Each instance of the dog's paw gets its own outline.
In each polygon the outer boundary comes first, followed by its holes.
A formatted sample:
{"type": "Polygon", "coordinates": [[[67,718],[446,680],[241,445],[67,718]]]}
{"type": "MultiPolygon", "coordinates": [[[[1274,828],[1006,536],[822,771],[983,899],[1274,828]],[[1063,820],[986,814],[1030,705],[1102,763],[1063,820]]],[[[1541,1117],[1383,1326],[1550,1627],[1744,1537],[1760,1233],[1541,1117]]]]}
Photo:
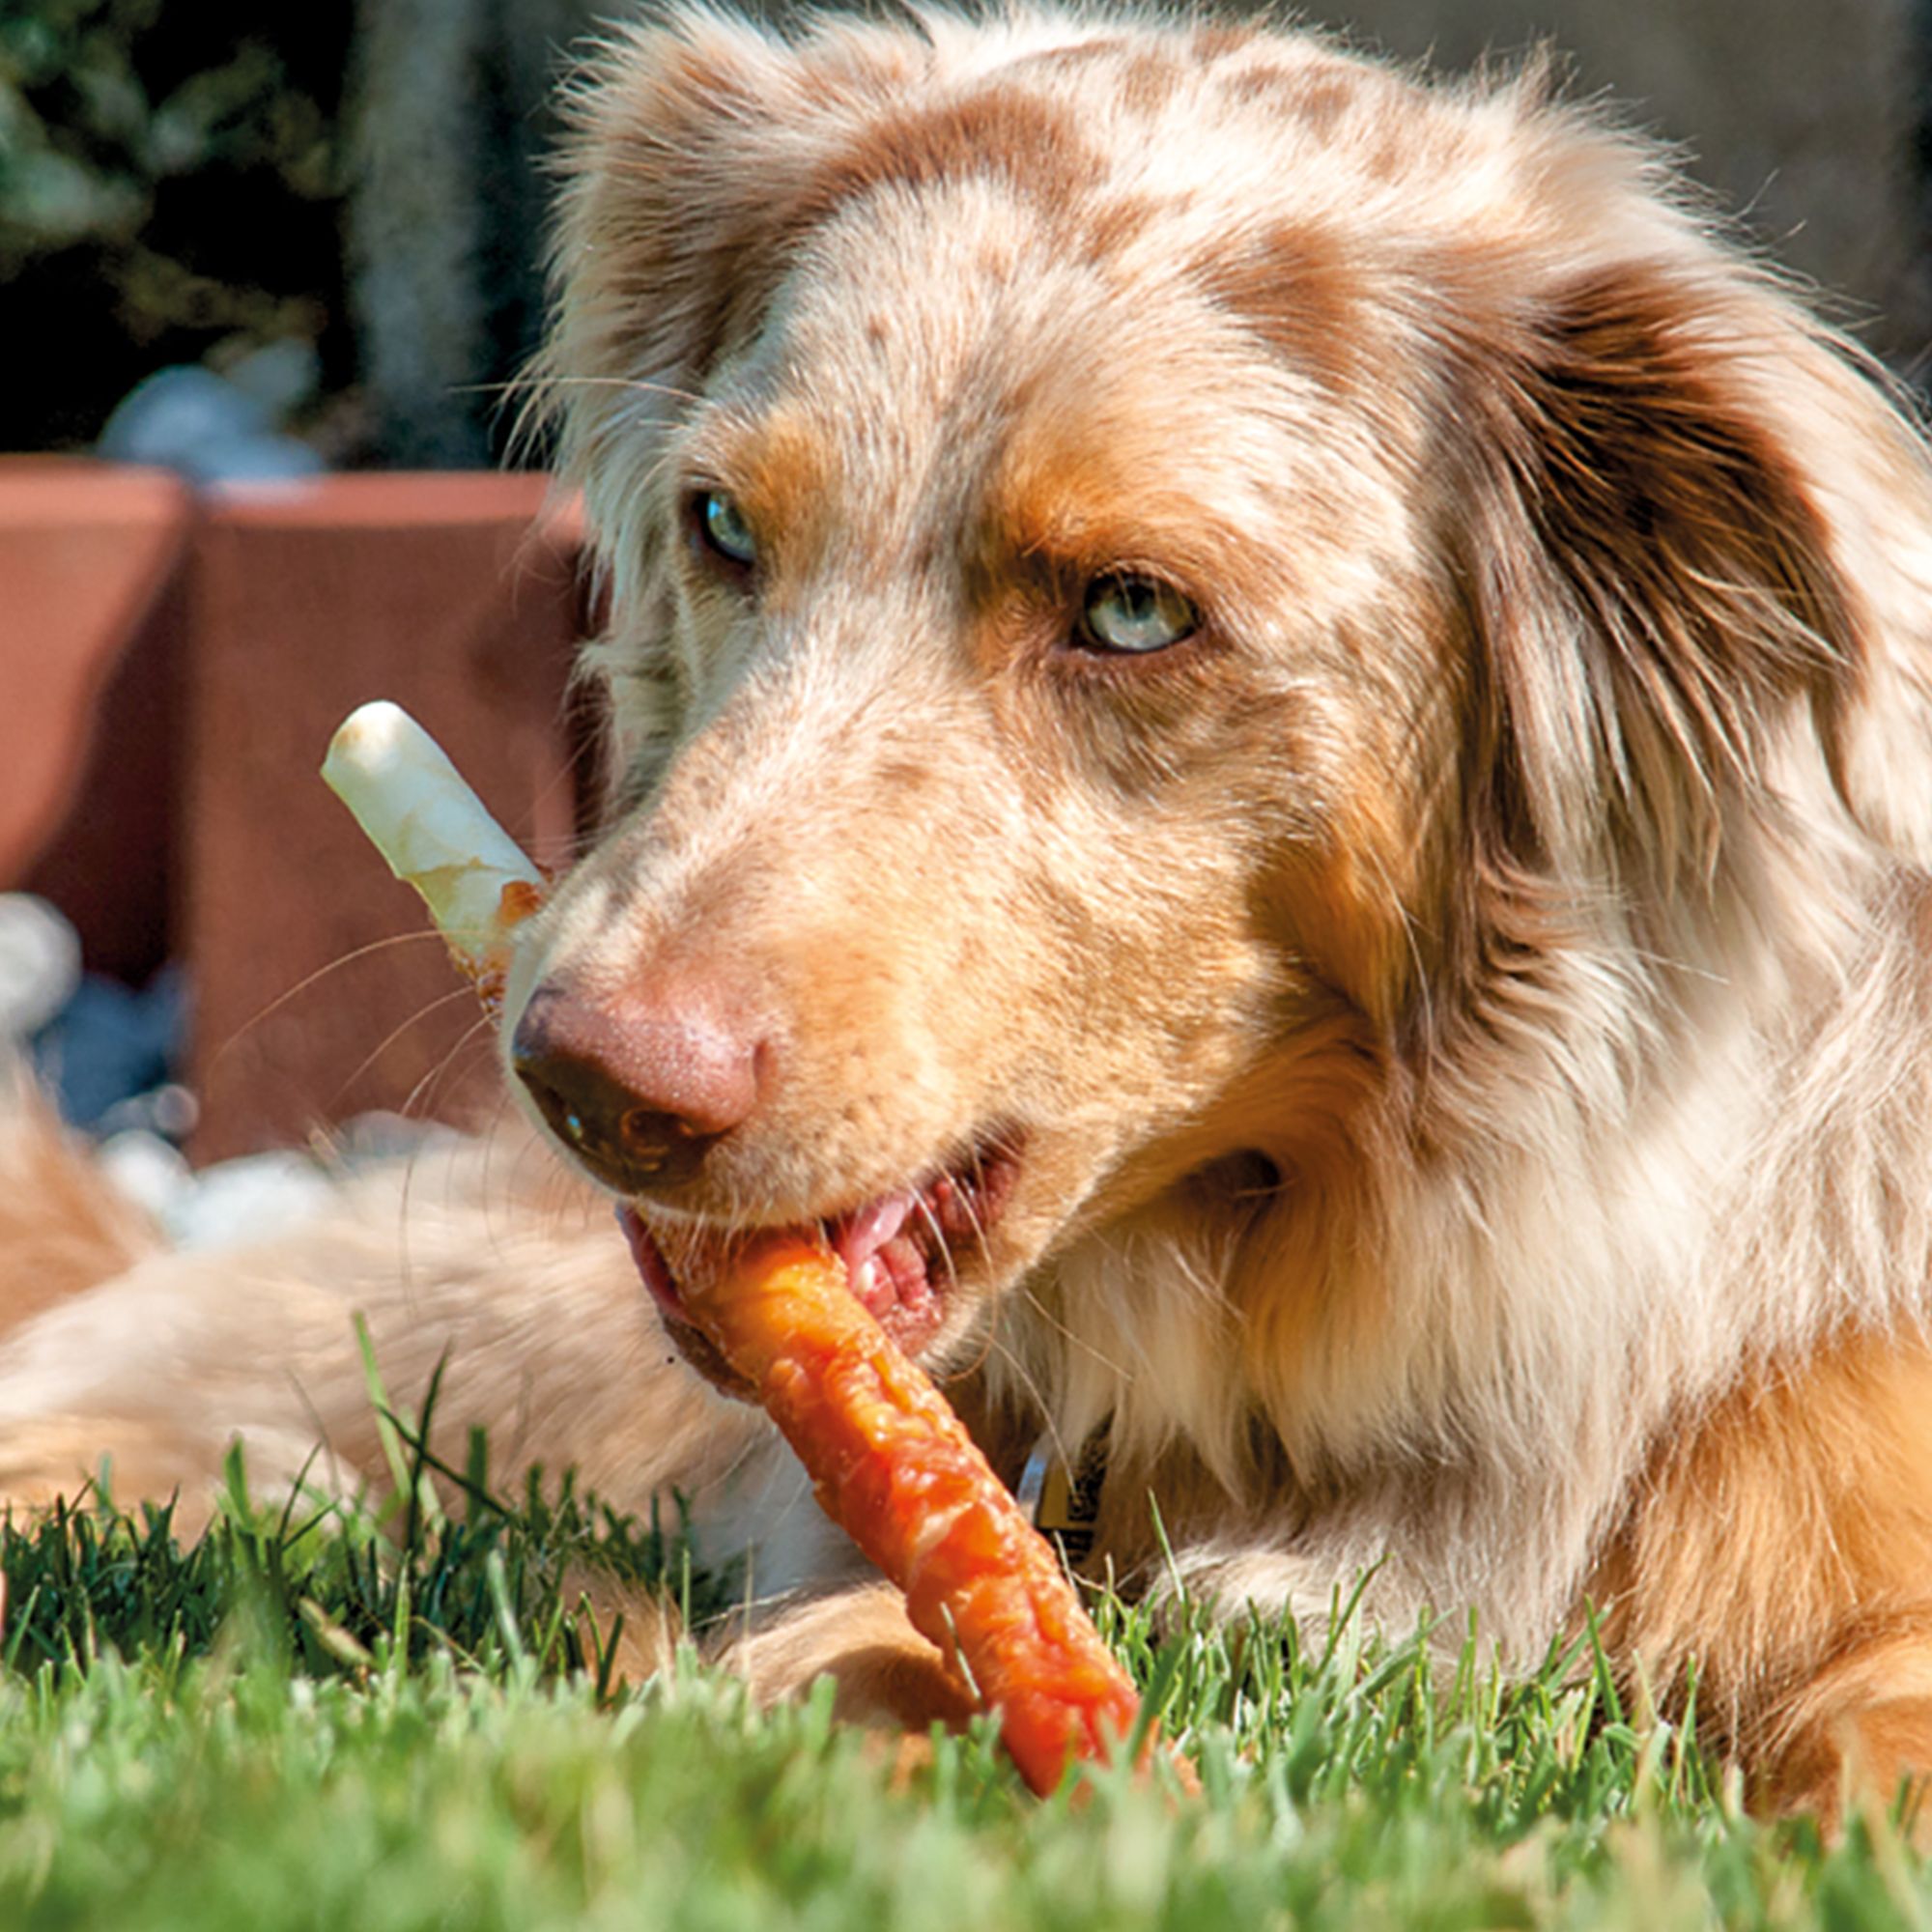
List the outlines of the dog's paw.
{"type": "Polygon", "coordinates": [[[565,1573],[562,1601],[585,1613],[595,1625],[598,1644],[611,1681],[638,1684],[669,1670],[687,1632],[676,1603],[663,1590],[626,1582],[593,1567],[579,1565],[565,1573]]]}
{"type": "Polygon", "coordinates": [[[1294,1550],[1262,1540],[1217,1539],[1175,1549],[1149,1592],[1149,1602],[1163,1619],[1176,1620],[1192,1611],[1203,1611],[1219,1624],[1236,1626],[1256,1620],[1264,1625],[1290,1619],[1303,1652],[1323,1650],[1340,1617],[1364,1629],[1412,1628],[1418,1605],[1395,1587],[1385,1568],[1341,1566],[1325,1555],[1294,1550]]]}
{"type": "Polygon", "coordinates": [[[756,1610],[750,1628],[730,1643],[719,1660],[745,1679],[760,1702],[777,1703],[799,1697],[823,1675],[835,1681],[834,1714],[840,1721],[923,1733],[935,1722],[960,1728],[976,1709],[963,1684],[946,1665],[938,1650],[910,1626],[899,1592],[887,1584],[871,1584],[756,1610]]]}

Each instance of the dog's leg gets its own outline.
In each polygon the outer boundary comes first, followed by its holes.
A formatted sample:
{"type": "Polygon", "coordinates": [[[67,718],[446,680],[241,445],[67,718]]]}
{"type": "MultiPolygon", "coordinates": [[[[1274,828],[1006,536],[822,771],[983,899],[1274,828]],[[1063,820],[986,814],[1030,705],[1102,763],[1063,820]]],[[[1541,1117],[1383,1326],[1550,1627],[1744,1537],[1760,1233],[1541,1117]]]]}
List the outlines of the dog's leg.
{"type": "Polygon", "coordinates": [[[900,1592],[888,1583],[876,1581],[752,1613],[720,1652],[720,1662],[743,1677],[760,1702],[776,1702],[801,1695],[818,1677],[830,1675],[836,1682],[834,1712],[843,1720],[921,1732],[935,1721],[961,1726],[975,1708],[956,1678],[946,1669],[938,1650],[911,1627],[900,1592]]]}
{"type": "Polygon", "coordinates": [[[1151,1599],[1169,1615],[1182,1604],[1206,1609],[1218,1621],[1236,1623],[1253,1613],[1266,1621],[1287,1614],[1304,1652],[1321,1652],[1342,1615],[1357,1618],[1362,1628],[1396,1642],[1425,1632],[1446,1670],[1459,1659],[1470,1629],[1465,1614],[1472,1605],[1483,1611],[1478,1639],[1512,1668],[1533,1660],[1559,1611],[1541,1589],[1533,1596],[1479,1587],[1479,1540],[1451,1532],[1440,1519],[1469,1515],[1454,1498],[1437,1497],[1439,1517],[1433,1521],[1395,1487],[1360,1507],[1311,1521],[1299,1515],[1250,1522],[1197,1541],[1178,1540],[1150,1577],[1151,1599]]]}
{"type": "Polygon", "coordinates": [[[1745,1759],[1760,1804],[1835,1814],[1847,1795],[1889,1800],[1903,1775],[1932,1773],[1932,1353],[1923,1345],[1877,1334],[1851,1340],[1786,1372],[1760,1373],[1665,1443],[1594,1581],[1610,1642],[1644,1667],[1661,1696],[1675,1693],[1694,1663],[1701,1733],[1745,1759]]]}
{"type": "MultiPolygon", "coordinates": [[[[1765,1810],[1815,1812],[1830,1828],[1840,1822],[1845,1810],[1889,1804],[1906,1780],[1932,1776],[1932,1602],[1925,1602],[1889,1623],[1874,1619],[1846,1634],[1846,1656],[1829,1664],[1778,1709],[1762,1771],[1754,1782],[1754,1798],[1765,1810]]],[[[1921,1802],[1914,1820],[1914,1835],[1922,1845],[1932,1840],[1932,1818],[1921,1802]]]]}
{"type": "Polygon", "coordinates": [[[1846,1798],[1889,1800],[1905,1775],[1932,1775],[1932,1348],[1877,1333],[1849,1341],[1781,1372],[1761,1372],[1669,1433],[1633,1492],[1636,1498],[1570,1605],[1513,1586],[1525,1547],[1547,1551],[1548,1578],[1582,1575],[1570,1546],[1586,1514],[1555,1493],[1532,1512],[1520,1492],[1490,1511],[1487,1540],[1480,1494],[1443,1483],[1421,1508],[1393,1491],[1350,1510],[1179,1544],[1155,1591],[1211,1604],[1221,1615],[1289,1609],[1306,1643],[1321,1643],[1335,1605],[1364,1575],[1363,1614],[1392,1637],[1439,1611],[1445,1644],[1461,1642],[1464,1604],[1485,1606],[1484,1634],[1515,1664],[1533,1662],[1542,1631],[1583,1627],[1582,1603],[1599,1606],[1605,1642],[1632,1692],[1677,1714],[1694,1675],[1699,1738],[1744,1764],[1758,1806],[1838,1814],[1846,1798]]]}

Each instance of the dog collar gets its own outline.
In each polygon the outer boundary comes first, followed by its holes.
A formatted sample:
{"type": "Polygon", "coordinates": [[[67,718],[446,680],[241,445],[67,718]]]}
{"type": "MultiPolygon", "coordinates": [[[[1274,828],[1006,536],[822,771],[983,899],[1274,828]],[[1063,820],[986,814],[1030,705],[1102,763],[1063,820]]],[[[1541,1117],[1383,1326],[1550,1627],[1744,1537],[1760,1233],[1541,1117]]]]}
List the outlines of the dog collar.
{"type": "Polygon", "coordinates": [[[1043,1434],[1031,1451],[1015,1495],[1041,1534],[1058,1543],[1069,1567],[1078,1568],[1094,1549],[1107,1462],[1108,1426],[1104,1423],[1088,1436],[1069,1463],[1053,1437],[1043,1434]]]}

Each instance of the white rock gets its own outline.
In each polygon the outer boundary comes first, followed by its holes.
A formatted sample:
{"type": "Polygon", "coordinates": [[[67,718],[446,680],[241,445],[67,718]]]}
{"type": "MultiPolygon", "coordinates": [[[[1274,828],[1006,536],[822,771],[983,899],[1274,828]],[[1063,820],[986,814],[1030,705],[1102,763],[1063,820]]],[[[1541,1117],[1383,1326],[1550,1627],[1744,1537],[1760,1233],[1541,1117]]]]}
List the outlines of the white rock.
{"type": "Polygon", "coordinates": [[[180,1247],[205,1249],[234,1245],[272,1236],[326,1210],[335,1194],[329,1180],[311,1159],[293,1152],[271,1152],[225,1161],[201,1171],[163,1222],[180,1247]]]}
{"type": "Polygon", "coordinates": [[[116,1189],[170,1231],[195,1188],[194,1178],[188,1164],[179,1151],[159,1135],[144,1129],[130,1129],[110,1135],[99,1144],[95,1157],[102,1174],[116,1189]]]}
{"type": "Polygon", "coordinates": [[[76,933],[61,913],[44,899],[23,893],[0,894],[0,1043],[21,1039],[39,1031],[69,1004],[81,979],[81,947],[76,933]]]}

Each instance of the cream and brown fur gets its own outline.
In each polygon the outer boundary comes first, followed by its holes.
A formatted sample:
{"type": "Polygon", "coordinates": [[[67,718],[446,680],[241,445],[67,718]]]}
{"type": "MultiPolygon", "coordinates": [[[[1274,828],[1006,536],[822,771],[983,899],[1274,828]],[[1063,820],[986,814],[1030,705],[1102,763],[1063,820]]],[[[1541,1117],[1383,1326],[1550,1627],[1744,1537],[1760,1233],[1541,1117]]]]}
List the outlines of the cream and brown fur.
{"type": "MultiPolygon", "coordinates": [[[[1321,1616],[1360,1570],[1385,1622],[1470,1609],[1510,1657],[1529,1658],[1596,1601],[1624,1667],[1667,1694],[1696,1660],[1704,1723],[1773,1803],[1831,1804],[1848,1764],[1879,1785],[1932,1761],[1932,474],[1885,386],[1771,274],[1717,235],[1644,146],[1553,97],[1541,76],[1433,87],[1304,36],[1042,13],[769,31],[690,8],[612,43],[577,90],[541,396],[594,526],[612,615],[585,668],[608,696],[617,782],[607,831],[542,917],[513,992],[563,968],[616,1007],[634,986],[720,985],[775,1047],[755,1108],[668,1208],[708,1223],[790,1221],[845,1210],[997,1135],[1022,1151],[1013,1198],[958,1269],[931,1357],[1009,1471],[1035,1438],[1110,1441],[1099,1560],[1135,1585],[1321,1616]],[[1083,586],[1123,569],[1176,584],[1203,614],[1186,642],[1130,659],[1082,644],[1083,586]],[[724,489],[759,537],[755,573],[733,575],[692,539],[689,503],[724,489]],[[1151,1492],[1176,1558],[1152,1562],[1151,1492]]],[[[816,1519],[758,1417],[705,1388],[666,1345],[599,1202],[538,1149],[497,1140],[355,1184],[332,1222],[259,1252],[152,1259],[46,1311],[10,1253],[0,1293],[0,1492],[41,1499],[112,1453],[121,1489],[205,1488],[238,1430],[262,1482],[292,1479],[318,1436],[345,1482],[378,1470],[348,1319],[362,1308],[404,1393],[450,1348],[445,1422],[489,1424],[499,1464],[571,1463],[620,1506],[682,1488],[714,1546],[753,1538],[762,1583],[807,1594],[741,1653],[773,1692],[831,1668],[854,1707],[946,1711],[928,1653],[816,1519]]]]}

